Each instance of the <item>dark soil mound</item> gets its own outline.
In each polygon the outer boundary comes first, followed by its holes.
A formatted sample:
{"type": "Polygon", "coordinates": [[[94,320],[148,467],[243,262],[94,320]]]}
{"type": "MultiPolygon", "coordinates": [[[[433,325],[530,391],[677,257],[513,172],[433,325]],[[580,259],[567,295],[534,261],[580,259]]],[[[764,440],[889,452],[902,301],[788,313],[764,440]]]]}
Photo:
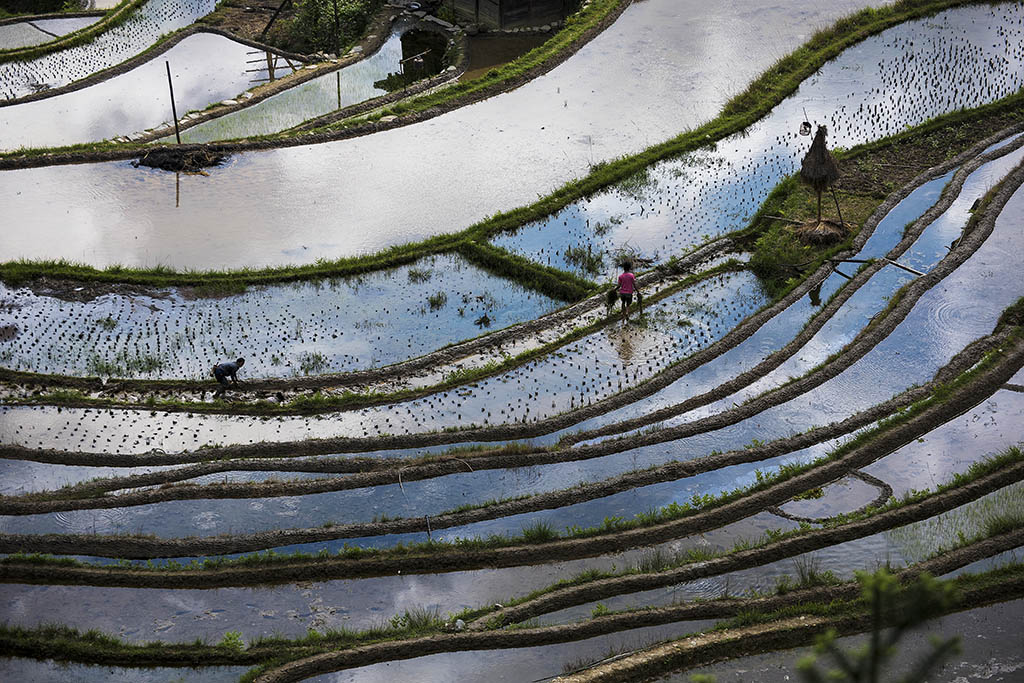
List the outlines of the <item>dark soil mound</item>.
{"type": "Polygon", "coordinates": [[[158,148],[150,151],[133,164],[136,168],[140,165],[171,171],[199,171],[205,168],[220,165],[227,157],[204,148],[198,149],[183,149],[175,147],[169,148],[158,148]]]}
{"type": "Polygon", "coordinates": [[[845,238],[851,226],[828,219],[808,221],[795,227],[794,232],[804,244],[834,244],[845,238]]]}

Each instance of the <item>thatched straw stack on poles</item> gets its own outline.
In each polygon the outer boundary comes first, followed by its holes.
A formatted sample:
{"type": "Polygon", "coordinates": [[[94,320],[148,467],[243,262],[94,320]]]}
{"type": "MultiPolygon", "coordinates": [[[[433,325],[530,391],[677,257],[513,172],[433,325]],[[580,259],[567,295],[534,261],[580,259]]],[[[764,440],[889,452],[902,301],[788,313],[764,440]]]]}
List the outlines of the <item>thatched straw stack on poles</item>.
{"type": "Polygon", "coordinates": [[[802,180],[816,191],[818,201],[817,220],[802,224],[796,228],[797,234],[806,241],[817,242],[834,242],[844,238],[846,230],[841,217],[839,222],[821,218],[822,193],[831,186],[839,177],[839,171],[836,161],[826,146],[827,127],[819,125],[810,148],[803,160],[800,175],[802,180]]]}

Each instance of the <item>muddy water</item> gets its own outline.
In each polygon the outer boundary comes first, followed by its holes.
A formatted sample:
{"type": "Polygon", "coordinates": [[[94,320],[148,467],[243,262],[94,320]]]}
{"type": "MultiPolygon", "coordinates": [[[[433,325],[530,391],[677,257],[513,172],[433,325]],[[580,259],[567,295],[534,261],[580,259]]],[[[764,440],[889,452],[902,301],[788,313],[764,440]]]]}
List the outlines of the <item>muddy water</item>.
{"type": "Polygon", "coordinates": [[[86,302],[69,301],[0,285],[0,327],[16,330],[12,339],[0,342],[0,366],[68,375],[208,378],[211,366],[228,358],[246,357],[242,378],[312,375],[378,367],[417,356],[479,334],[535,318],[558,307],[561,303],[473,266],[456,254],[427,257],[410,265],[354,277],[269,287],[255,287],[240,295],[198,299],[190,289],[147,294],[111,293],[86,302]],[[489,326],[475,322],[487,315],[489,326]]]}
{"type": "Polygon", "coordinates": [[[813,28],[867,4],[860,0],[802,6],[767,6],[754,0],[709,5],[695,0],[655,0],[631,5],[615,24],[560,67],[517,90],[427,122],[357,140],[245,155],[235,164],[205,177],[181,179],[180,206],[175,208],[175,178],[167,176],[145,182],[127,164],[92,164],[0,174],[0,200],[14,224],[32,222],[36,239],[3,235],[0,251],[8,257],[70,258],[95,263],[156,264],[203,268],[297,262],[361,253],[464,227],[496,211],[522,205],[587,171],[589,165],[654,144],[715,115],[723,103],[777,58],[807,39],[813,28]],[[291,252],[303,245],[322,245],[305,253],[291,252]],[[68,235],[68,209],[78,236],[68,235]],[[494,150],[505,150],[496,169],[494,150]]]}
{"type": "Polygon", "coordinates": [[[11,151],[20,147],[48,147],[95,141],[132,134],[173,121],[167,85],[165,61],[170,62],[174,84],[175,102],[179,116],[235,96],[249,88],[253,74],[247,73],[253,48],[216,34],[200,33],[188,37],[158,57],[128,72],[89,87],[49,98],[0,109],[0,148],[11,151]]]}
{"type": "MultiPolygon", "coordinates": [[[[914,669],[922,653],[930,651],[929,634],[947,637],[962,634],[963,650],[927,678],[933,683],[972,683],[991,680],[1016,681],[1024,679],[1024,656],[1020,647],[1019,618],[1024,606],[1024,601],[1018,600],[953,614],[927,623],[920,629],[908,633],[900,642],[887,671],[902,674],[914,669]]],[[[796,679],[796,662],[813,652],[810,647],[729,660],[709,667],[697,668],[675,673],[663,679],[672,683],[686,683],[696,673],[713,675],[721,683],[736,683],[756,680],[762,683],[782,683],[796,679]]],[[[852,636],[838,639],[837,644],[846,651],[866,644],[866,636],[852,636]]]]}
{"type": "MultiPolygon", "coordinates": [[[[415,22],[405,17],[396,22],[389,38],[376,53],[352,65],[296,86],[252,106],[185,130],[182,134],[183,142],[204,142],[268,134],[289,128],[309,119],[329,113],[339,108],[353,105],[388,92],[374,86],[376,82],[399,70],[402,57],[401,37],[415,22]]],[[[171,142],[174,138],[166,138],[165,142],[171,142]]]]}
{"type": "Polygon", "coordinates": [[[19,22],[0,26],[0,49],[8,49],[38,45],[55,40],[55,36],[62,36],[88,26],[98,21],[101,17],[82,17],[47,19],[19,22]]]}
{"type": "Polygon", "coordinates": [[[124,23],[103,32],[91,42],[43,56],[26,62],[6,63],[0,70],[0,97],[7,98],[20,97],[41,89],[59,87],[120,63],[141,52],[163,35],[189,25],[215,9],[215,0],[153,0],[144,4],[124,23]]]}

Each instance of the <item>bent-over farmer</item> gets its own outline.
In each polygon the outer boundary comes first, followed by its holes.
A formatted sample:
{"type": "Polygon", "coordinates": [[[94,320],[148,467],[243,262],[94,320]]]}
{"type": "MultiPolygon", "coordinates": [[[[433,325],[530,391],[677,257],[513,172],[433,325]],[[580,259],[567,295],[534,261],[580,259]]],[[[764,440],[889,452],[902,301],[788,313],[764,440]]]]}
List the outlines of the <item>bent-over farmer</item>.
{"type": "Polygon", "coordinates": [[[214,395],[217,396],[222,395],[229,386],[228,378],[230,377],[233,384],[237,385],[237,373],[244,364],[244,358],[239,358],[234,361],[224,362],[214,366],[212,373],[221,386],[214,395]]]}

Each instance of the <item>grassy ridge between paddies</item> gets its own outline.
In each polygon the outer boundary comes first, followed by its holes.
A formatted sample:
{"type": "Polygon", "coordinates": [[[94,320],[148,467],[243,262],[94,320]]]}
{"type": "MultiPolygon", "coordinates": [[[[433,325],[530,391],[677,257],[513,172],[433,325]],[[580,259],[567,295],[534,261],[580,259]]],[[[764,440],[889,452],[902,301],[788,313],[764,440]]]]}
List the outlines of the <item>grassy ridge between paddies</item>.
{"type": "MultiPolygon", "coordinates": [[[[769,68],[742,93],[731,100],[716,119],[635,155],[597,164],[585,178],[574,180],[530,205],[493,215],[459,233],[438,236],[418,243],[393,247],[372,256],[322,260],[306,265],[218,271],[180,271],[166,267],[132,268],[117,266],[102,269],[66,261],[16,261],[0,264],[0,279],[14,286],[40,277],[156,286],[216,286],[227,281],[248,285],[357,274],[406,264],[428,255],[455,250],[468,239],[483,243],[497,234],[552,215],[574,201],[593,194],[640,171],[653,163],[709,145],[756,122],[798,87],[802,81],[849,46],[899,23],[960,5],[972,4],[980,0],[906,0],[878,9],[867,8],[835,23],[832,28],[816,33],[809,42],[769,68]]],[[[546,44],[558,41],[562,33],[590,28],[617,6],[615,0],[596,0],[546,44]]],[[[533,66],[525,58],[542,61],[558,52],[541,57],[541,47],[504,68],[523,73],[533,66]]],[[[28,154],[43,154],[42,150],[0,155],[0,161],[28,154]]],[[[306,144],[304,135],[290,140],[286,144],[306,144]]],[[[428,109],[441,105],[432,101],[428,109]]],[[[75,147],[86,151],[90,145],[75,147]]]]}
{"type": "Polygon", "coordinates": [[[88,26],[45,43],[38,45],[19,48],[0,49],[0,64],[15,61],[28,61],[52,53],[67,49],[90,42],[103,33],[125,22],[141,7],[149,0],[124,0],[119,4],[111,9],[104,17],[88,26]]]}
{"type": "MultiPolygon", "coordinates": [[[[795,609],[813,599],[835,600],[849,597],[855,589],[852,583],[842,584],[826,575],[810,581],[781,579],[774,594],[756,594],[747,598],[700,601],[663,608],[643,608],[621,612],[595,611],[593,619],[565,626],[503,628],[507,621],[487,618],[500,610],[497,606],[464,610],[443,620],[435,610],[413,607],[374,628],[358,632],[343,628],[321,633],[312,629],[306,637],[291,639],[276,637],[263,637],[246,646],[237,632],[229,632],[215,646],[203,642],[130,644],[94,629],[84,633],[66,626],[46,625],[33,628],[0,625],[0,640],[6,652],[20,656],[112,665],[158,665],[175,666],[256,663],[264,670],[270,665],[325,652],[348,651],[356,656],[368,654],[364,646],[385,644],[417,650],[410,640],[450,632],[456,617],[482,626],[460,636],[466,642],[448,642],[443,651],[495,648],[495,638],[502,639],[512,633],[518,635],[503,645],[510,647],[572,641],[637,627],[636,622],[667,623],[684,619],[733,616],[749,620],[752,614],[769,615],[780,609],[795,609]]],[[[1020,544],[1020,529],[1013,527],[1014,519],[991,518],[974,538],[961,538],[952,548],[944,548],[920,565],[912,566],[898,574],[905,582],[935,566],[942,574],[1020,544]]],[[[589,571],[512,602],[520,604],[566,588],[582,587],[606,578],[624,578],[652,572],[656,574],[676,566],[673,562],[656,566],[644,561],[625,573],[611,574],[589,571]]],[[[381,660],[403,658],[397,650],[380,648],[381,660]]],[[[702,562],[708,558],[683,556],[675,559],[684,562],[702,562]]],[[[764,537],[762,546],[778,541],[778,535],[764,537]]],[[[740,543],[732,553],[748,550],[753,546],[740,543]]],[[[974,478],[969,474],[958,478],[965,482],[974,478]]],[[[928,495],[916,494],[916,499],[927,499],[928,495]]],[[[1018,564],[1012,573],[1023,571],[1018,564]]]]}
{"type": "MultiPolygon", "coordinates": [[[[256,553],[234,558],[209,559],[188,564],[97,566],[67,558],[31,555],[12,555],[0,560],[0,580],[7,582],[51,582],[56,579],[40,567],[70,572],[79,578],[65,577],[75,583],[99,581],[105,585],[191,585],[195,587],[302,579],[386,575],[397,570],[406,573],[457,571],[487,566],[494,567],[597,555],[707,530],[707,524],[720,525],[751,513],[750,505],[780,504],[792,496],[833,480],[840,472],[869,463],[983,400],[1014,372],[1021,356],[1021,328],[1015,326],[1000,348],[990,352],[970,370],[935,388],[928,397],[887,418],[816,461],[782,467],[777,474],[763,476],[755,484],[694,501],[694,505],[673,505],[626,519],[613,517],[592,528],[569,527],[563,535],[551,529],[524,528],[522,535],[459,539],[451,542],[433,540],[381,549],[345,545],[338,553],[256,553]],[[759,500],[749,504],[751,495],[759,500]],[[252,579],[244,578],[256,570],[252,579]]],[[[1022,456],[1020,449],[1010,450],[969,471],[974,479],[998,470],[1010,477],[1022,456]]],[[[76,555],[108,555],[102,548],[89,546],[89,536],[83,536],[80,543],[67,545],[67,552],[76,555]]],[[[197,554],[184,538],[175,555],[189,557],[197,554]]],[[[4,552],[18,552],[21,541],[12,536],[4,552]]],[[[166,548],[154,554],[142,553],[134,557],[167,557],[166,548]]],[[[960,487],[965,480],[957,478],[954,483],[960,487]]]]}

